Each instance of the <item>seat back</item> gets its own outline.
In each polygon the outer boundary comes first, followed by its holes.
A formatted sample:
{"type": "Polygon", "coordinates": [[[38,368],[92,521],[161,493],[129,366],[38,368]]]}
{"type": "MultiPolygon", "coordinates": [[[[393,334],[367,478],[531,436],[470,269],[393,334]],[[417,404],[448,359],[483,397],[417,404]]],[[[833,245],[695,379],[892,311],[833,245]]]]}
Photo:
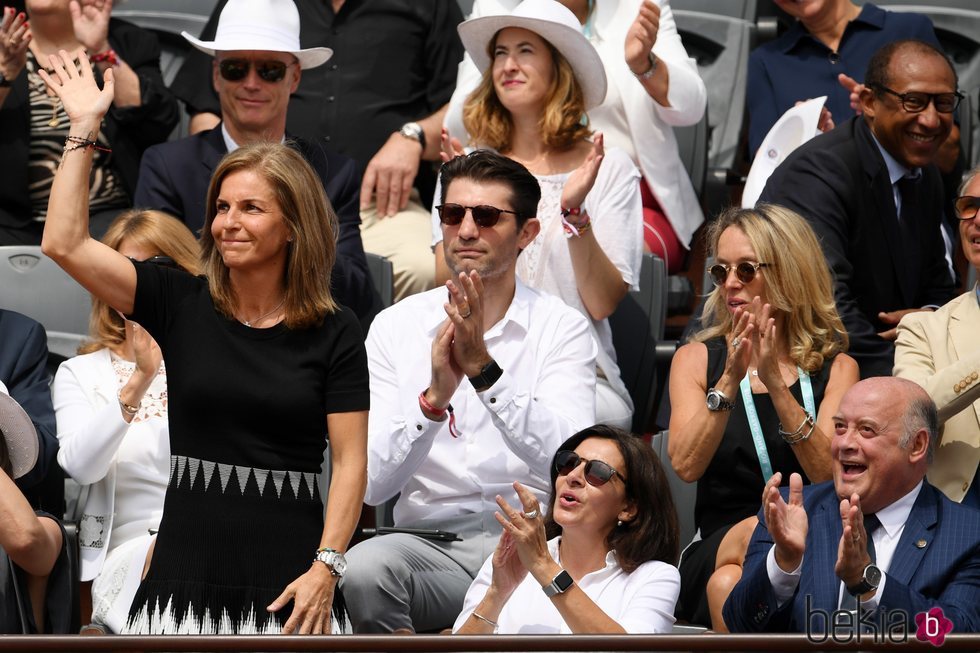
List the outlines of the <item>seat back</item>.
{"type": "Polygon", "coordinates": [[[372,282],[372,289],[373,295],[371,308],[361,319],[362,330],[366,335],[375,316],[383,310],[394,303],[394,291],[393,268],[391,261],[382,256],[366,252],[367,266],[372,282]]]}
{"type": "Polygon", "coordinates": [[[758,0],[671,0],[671,8],[675,11],[693,11],[707,13],[755,22],[758,14],[758,0]]]}
{"type": "Polygon", "coordinates": [[[667,298],[666,267],[662,259],[648,253],[643,255],[640,273],[639,290],[627,294],[609,319],[614,346],[622,380],[626,386],[634,403],[632,430],[636,433],[643,433],[650,415],[657,388],[656,360],[656,342],[664,337],[667,298]]]}
{"type": "Polygon", "coordinates": [[[0,246],[0,308],[16,311],[35,319],[43,325],[49,336],[49,349],[55,353],[68,357],[74,355],[75,350],[87,333],[91,306],[90,294],[52,260],[43,254],[39,246],[0,246]]]}
{"type": "Polygon", "coordinates": [[[685,547],[692,539],[696,531],[695,520],[695,508],[697,493],[697,482],[688,483],[679,478],[672,466],[668,450],[668,442],[669,432],[665,430],[653,435],[651,439],[651,446],[658,455],[665,470],[678,518],[681,548],[685,547]]]}
{"type": "Polygon", "coordinates": [[[696,195],[699,199],[703,192],[708,165],[708,158],[709,150],[708,145],[709,135],[708,112],[706,111],[699,122],[693,125],[681,127],[674,127],[680,159],[691,180],[696,195]]]}

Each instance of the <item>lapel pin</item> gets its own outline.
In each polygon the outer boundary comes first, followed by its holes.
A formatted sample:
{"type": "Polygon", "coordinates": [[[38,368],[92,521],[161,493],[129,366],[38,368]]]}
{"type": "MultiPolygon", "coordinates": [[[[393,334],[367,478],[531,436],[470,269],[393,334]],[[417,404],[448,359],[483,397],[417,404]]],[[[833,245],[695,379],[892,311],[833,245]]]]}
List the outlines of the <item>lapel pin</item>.
{"type": "Polygon", "coordinates": [[[927,545],[927,541],[923,539],[922,539],[915,541],[915,546],[920,549],[924,549],[927,545]]]}

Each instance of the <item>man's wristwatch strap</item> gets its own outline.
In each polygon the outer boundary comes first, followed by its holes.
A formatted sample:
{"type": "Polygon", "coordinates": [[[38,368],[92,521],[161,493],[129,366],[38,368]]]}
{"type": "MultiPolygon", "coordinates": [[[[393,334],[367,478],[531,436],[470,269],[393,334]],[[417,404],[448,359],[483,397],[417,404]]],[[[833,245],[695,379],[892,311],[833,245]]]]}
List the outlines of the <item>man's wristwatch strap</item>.
{"type": "Polygon", "coordinates": [[[470,382],[477,392],[481,392],[491,387],[502,375],[503,371],[495,361],[492,360],[482,368],[479,374],[468,378],[470,382]]]}

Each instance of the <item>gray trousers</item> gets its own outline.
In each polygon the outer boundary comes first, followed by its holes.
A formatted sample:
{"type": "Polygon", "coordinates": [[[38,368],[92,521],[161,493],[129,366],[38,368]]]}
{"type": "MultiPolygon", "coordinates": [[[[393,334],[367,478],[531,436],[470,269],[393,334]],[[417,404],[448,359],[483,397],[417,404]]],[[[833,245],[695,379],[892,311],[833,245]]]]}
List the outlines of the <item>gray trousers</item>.
{"type": "Polygon", "coordinates": [[[451,626],[460,612],[466,591],[487,558],[492,555],[502,530],[492,513],[480,513],[444,520],[413,523],[411,527],[455,532],[463,540],[459,542],[446,542],[400,533],[377,536],[353,547],[346,555],[349,566],[341,584],[355,634],[386,633],[399,629],[408,629],[418,632],[437,631],[451,626]]]}

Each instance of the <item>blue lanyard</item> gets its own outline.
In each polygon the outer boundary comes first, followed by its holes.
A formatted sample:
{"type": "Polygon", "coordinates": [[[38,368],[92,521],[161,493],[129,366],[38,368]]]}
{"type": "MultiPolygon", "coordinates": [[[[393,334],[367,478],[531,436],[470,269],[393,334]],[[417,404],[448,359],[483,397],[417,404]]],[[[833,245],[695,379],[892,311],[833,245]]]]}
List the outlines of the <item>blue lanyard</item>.
{"type": "MultiPolygon", "coordinates": [[[[773,476],[773,471],[755,405],[750,385],[750,377],[748,371],[740,383],[740,388],[752,437],[760,464],[764,481],[768,481],[773,476]]],[[[805,410],[816,419],[814,395],[809,375],[797,366],[805,410]]]]}

